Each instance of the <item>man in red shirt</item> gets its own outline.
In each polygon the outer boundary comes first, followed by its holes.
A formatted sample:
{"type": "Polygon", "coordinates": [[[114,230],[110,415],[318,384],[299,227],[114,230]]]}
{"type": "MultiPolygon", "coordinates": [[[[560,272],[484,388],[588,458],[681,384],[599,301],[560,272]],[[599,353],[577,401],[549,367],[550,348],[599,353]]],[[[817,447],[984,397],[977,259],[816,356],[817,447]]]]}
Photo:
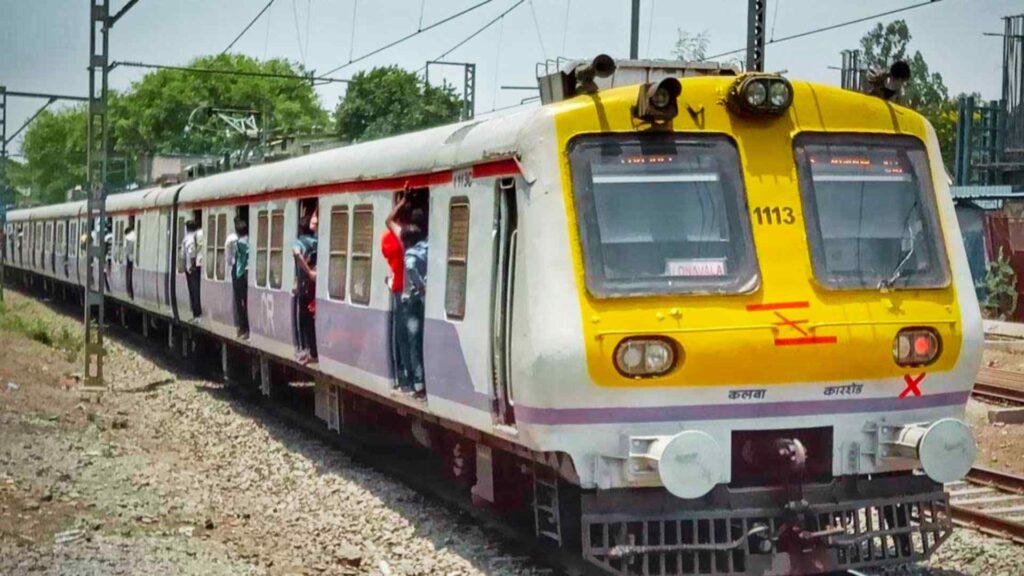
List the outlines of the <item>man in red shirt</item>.
{"type": "Polygon", "coordinates": [[[386,229],[381,237],[381,251],[388,264],[391,274],[388,280],[391,297],[391,308],[388,325],[388,337],[391,363],[397,386],[403,390],[411,388],[406,368],[408,364],[408,347],[401,328],[403,319],[401,297],[404,285],[404,247],[400,239],[403,219],[405,219],[408,206],[407,191],[396,192],[394,206],[386,221],[386,229]]]}

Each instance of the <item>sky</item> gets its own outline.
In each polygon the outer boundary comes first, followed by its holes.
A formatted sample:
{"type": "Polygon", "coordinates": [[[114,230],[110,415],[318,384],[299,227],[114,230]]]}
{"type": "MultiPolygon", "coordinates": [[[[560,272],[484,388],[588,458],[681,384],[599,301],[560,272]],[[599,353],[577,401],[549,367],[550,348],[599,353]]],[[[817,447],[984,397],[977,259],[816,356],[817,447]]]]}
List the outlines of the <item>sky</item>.
{"type": "MultiPolygon", "coordinates": [[[[998,98],[1001,88],[1001,38],[983,36],[983,32],[1003,32],[1002,16],[1024,13],[1023,0],[940,0],[918,8],[815,35],[766,46],[766,71],[785,71],[791,77],[838,85],[840,50],[857,47],[860,36],[875,23],[905,18],[912,36],[911,51],[920,49],[932,71],[941,73],[951,94],[977,91],[986,99],[998,98]]],[[[446,57],[450,61],[476,63],[478,116],[516,104],[536,92],[504,89],[500,86],[535,86],[537,64],[556,57],[589,58],[603,52],[622,59],[628,56],[631,0],[527,0],[446,57]]],[[[284,57],[323,73],[484,0],[275,0],[270,9],[231,50],[259,58],[284,57]]],[[[0,0],[0,83],[15,91],[88,95],[88,7],[91,0],[0,0]]],[[[196,56],[222,52],[269,0],[142,0],[113,27],[110,46],[111,59],[181,66],[196,56]]],[[[640,57],[670,57],[680,31],[709,34],[709,54],[745,47],[747,0],[641,0],[640,57]]],[[[342,79],[375,66],[394,64],[417,71],[515,5],[518,0],[492,0],[479,8],[373,56],[342,68],[331,75],[342,79]]],[[[767,0],[768,40],[920,3],[916,0],[767,0]]],[[[7,122],[9,137],[44,101],[10,97],[7,122]]],[[[111,88],[125,89],[145,71],[121,67],[110,73],[111,88]]],[[[332,110],[345,89],[342,83],[318,87],[321,103],[332,110]]],[[[461,88],[461,69],[431,67],[431,84],[446,80],[461,88]]],[[[112,0],[112,14],[128,0],[112,0]]],[[[18,152],[17,140],[10,151],[18,152]]]]}

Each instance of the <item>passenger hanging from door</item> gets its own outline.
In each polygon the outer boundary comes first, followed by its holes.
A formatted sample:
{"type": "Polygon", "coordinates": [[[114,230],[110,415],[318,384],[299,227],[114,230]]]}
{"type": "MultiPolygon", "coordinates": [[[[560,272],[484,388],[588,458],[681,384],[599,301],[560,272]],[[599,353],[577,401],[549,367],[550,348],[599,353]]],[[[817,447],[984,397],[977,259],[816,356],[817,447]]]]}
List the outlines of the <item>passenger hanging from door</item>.
{"type": "Polygon", "coordinates": [[[196,220],[188,220],[185,225],[186,232],[183,241],[183,251],[185,258],[185,272],[191,311],[194,318],[198,319],[202,313],[200,295],[200,288],[202,261],[202,240],[201,231],[197,225],[196,220]]]}
{"type": "Polygon", "coordinates": [[[295,311],[297,345],[296,360],[304,364],[318,362],[318,354],[315,327],[316,301],[318,206],[316,198],[300,202],[300,218],[299,233],[293,245],[293,254],[295,261],[295,283],[293,288],[295,311]]]}
{"type": "Polygon", "coordinates": [[[123,251],[125,255],[126,289],[130,299],[134,299],[133,275],[136,246],[137,239],[135,229],[135,216],[130,216],[127,230],[125,232],[123,243],[123,251]]]}
{"type": "Polygon", "coordinates": [[[234,243],[231,259],[231,273],[236,324],[239,338],[249,339],[249,329],[247,295],[247,269],[249,258],[249,248],[248,223],[247,218],[240,216],[235,219],[235,234],[237,238],[234,243]]]}
{"type": "Polygon", "coordinates": [[[388,264],[391,274],[387,279],[390,297],[390,310],[388,328],[389,359],[394,377],[392,388],[412,389],[411,384],[402,386],[408,382],[408,339],[405,335],[402,295],[404,288],[404,249],[401,239],[402,226],[408,219],[409,205],[407,195],[410,189],[407,188],[394,194],[394,205],[386,220],[386,228],[381,237],[381,252],[388,264]]]}
{"type": "MultiPolygon", "coordinates": [[[[404,287],[402,297],[403,319],[407,341],[409,361],[407,368],[409,386],[403,387],[406,392],[411,391],[418,399],[426,396],[423,358],[424,300],[426,288],[428,243],[427,216],[424,208],[413,208],[410,212],[409,222],[401,228],[401,240],[405,248],[404,265],[404,287]]],[[[409,200],[415,204],[415,196],[409,200]]]]}

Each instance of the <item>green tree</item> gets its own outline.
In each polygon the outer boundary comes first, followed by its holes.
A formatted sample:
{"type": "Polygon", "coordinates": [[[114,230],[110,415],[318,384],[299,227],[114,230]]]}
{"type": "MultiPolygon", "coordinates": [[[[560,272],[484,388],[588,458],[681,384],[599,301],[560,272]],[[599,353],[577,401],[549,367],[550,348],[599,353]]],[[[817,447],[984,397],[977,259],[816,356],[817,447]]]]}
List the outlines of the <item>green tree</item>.
{"type": "Polygon", "coordinates": [[[706,59],[711,36],[707,30],[695,34],[679,29],[678,32],[678,37],[673,50],[673,54],[676,59],[686,62],[698,62],[706,59]]]}
{"type": "Polygon", "coordinates": [[[335,112],[336,130],[343,139],[352,142],[370,140],[458,121],[463,103],[451,86],[436,87],[424,85],[416,74],[394,66],[372,68],[369,72],[358,72],[350,79],[345,96],[341,98],[335,112]]]}
{"type": "MultiPolygon", "coordinates": [[[[242,148],[246,138],[230,130],[212,114],[192,113],[202,106],[232,109],[255,110],[266,116],[266,127],[274,134],[317,133],[329,129],[329,114],[321,107],[311,83],[287,79],[198,73],[175,70],[159,70],[146,75],[122,94],[112,92],[110,97],[111,155],[109,182],[116,188],[132,181],[133,166],[140,155],[150,153],[180,153],[217,154],[242,148]],[[191,116],[194,124],[186,131],[191,116]]],[[[26,130],[22,153],[26,159],[24,170],[12,183],[21,189],[31,189],[33,202],[45,204],[62,201],[67,190],[85,184],[86,142],[86,115],[84,105],[41,114],[26,130]]],[[[230,54],[197,58],[188,65],[197,68],[292,75],[306,74],[301,66],[277,59],[262,62],[246,56],[230,54]]]]}
{"type": "Polygon", "coordinates": [[[31,204],[49,204],[64,201],[68,190],[85,182],[87,126],[85,106],[80,105],[51,111],[44,111],[26,130],[21,151],[26,160],[20,168],[9,172],[11,186],[19,189],[30,191],[31,204]]]}
{"type": "MultiPolygon", "coordinates": [[[[216,116],[205,111],[210,107],[224,109],[251,110],[260,114],[271,132],[277,134],[322,132],[327,128],[329,119],[310,83],[286,79],[197,73],[175,70],[158,70],[132,84],[131,88],[112,110],[113,131],[123,151],[133,156],[143,153],[187,153],[208,154],[240,149],[247,138],[227,128],[216,116]]],[[[261,61],[244,55],[227,54],[197,58],[187,65],[196,68],[303,76],[306,72],[301,66],[279,59],[261,61]]]]}
{"type": "Polygon", "coordinates": [[[918,50],[911,53],[909,45],[912,37],[906,22],[900,18],[886,25],[878,23],[863,36],[860,41],[864,66],[874,70],[886,70],[893,62],[901,60],[907,62],[911,69],[911,77],[905,86],[899,100],[903,104],[918,111],[928,119],[935,129],[945,164],[951,166],[955,147],[956,101],[951,99],[940,73],[930,71],[923,55],[918,50]]]}

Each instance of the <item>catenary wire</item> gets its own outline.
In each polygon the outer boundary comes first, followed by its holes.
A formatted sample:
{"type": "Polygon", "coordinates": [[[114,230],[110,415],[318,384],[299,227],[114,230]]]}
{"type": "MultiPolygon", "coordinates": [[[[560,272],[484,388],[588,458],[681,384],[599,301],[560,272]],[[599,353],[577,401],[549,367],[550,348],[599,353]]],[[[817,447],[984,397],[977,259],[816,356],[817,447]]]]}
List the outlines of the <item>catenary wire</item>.
{"type": "Polygon", "coordinates": [[[774,41],[774,33],[776,25],[777,20],[778,8],[781,3],[781,0],[775,0],[774,5],[772,24],[769,42],[774,41]]]}
{"type": "MultiPolygon", "coordinates": [[[[243,29],[220,54],[223,55],[233,48],[234,46],[248,31],[270,8],[276,0],[269,0],[267,3],[259,12],[243,29]]],[[[269,17],[268,19],[268,27],[269,25],[269,17]]]]}
{"type": "MultiPolygon", "coordinates": [[[[357,11],[358,5],[358,0],[353,0],[353,9],[351,23],[350,44],[350,48],[349,59],[350,63],[353,61],[356,26],[357,11]]],[[[337,70],[337,69],[328,72],[331,73],[337,70]]]]}
{"type": "Polygon", "coordinates": [[[483,32],[517,8],[526,2],[526,0],[518,0],[517,2],[493,19],[440,55],[433,60],[441,60],[483,32]]]}
{"type": "Polygon", "coordinates": [[[542,55],[545,60],[547,60],[547,55],[545,46],[541,32],[537,16],[534,5],[533,0],[529,0],[529,4],[531,12],[532,18],[537,36],[539,45],[541,49],[542,55]]]}
{"type": "Polygon", "coordinates": [[[303,66],[305,66],[306,58],[303,46],[302,38],[301,34],[296,3],[296,0],[291,1],[293,15],[293,19],[295,28],[297,44],[300,56],[302,60],[303,66]]]}
{"type": "Polygon", "coordinates": [[[358,62],[391,48],[408,40],[422,33],[456,19],[494,1],[495,0],[482,0],[482,1],[461,11],[444,18],[410,34],[375,49],[356,58],[352,58],[350,53],[350,61],[333,68],[325,73],[328,75],[338,71],[358,62]]]}
{"type": "Polygon", "coordinates": [[[563,27],[562,42],[561,47],[560,56],[564,56],[565,54],[566,43],[568,26],[572,0],[567,0],[566,5],[566,10],[565,15],[563,21],[563,27]]]}
{"type": "Polygon", "coordinates": [[[647,40],[645,50],[645,56],[650,59],[650,53],[652,36],[653,26],[655,11],[656,0],[651,0],[650,4],[649,13],[649,21],[647,31],[647,40]]]}
{"type": "MultiPolygon", "coordinates": [[[[911,5],[835,24],[806,31],[777,39],[766,43],[766,45],[775,44],[820,33],[863,22],[905,11],[941,2],[943,0],[930,0],[911,5]]],[[[706,61],[740,52],[746,51],[746,47],[741,48],[704,57],[701,61],[706,61]]]]}

